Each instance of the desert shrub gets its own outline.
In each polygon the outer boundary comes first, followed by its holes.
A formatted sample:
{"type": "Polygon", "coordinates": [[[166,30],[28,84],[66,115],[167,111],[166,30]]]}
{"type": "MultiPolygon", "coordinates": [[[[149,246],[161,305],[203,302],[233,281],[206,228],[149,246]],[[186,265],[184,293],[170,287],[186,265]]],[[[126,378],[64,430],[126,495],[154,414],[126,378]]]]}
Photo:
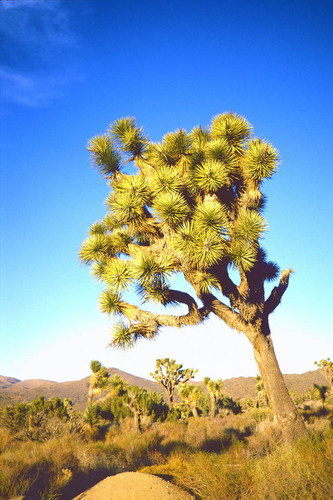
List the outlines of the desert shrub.
{"type": "MultiPolygon", "coordinates": [[[[249,447],[244,445],[240,448],[234,446],[229,449],[227,453],[207,453],[202,451],[180,452],[172,454],[164,463],[160,463],[142,470],[149,473],[167,475],[178,485],[188,490],[198,498],[210,500],[228,500],[232,498],[260,500],[269,499],[301,499],[306,498],[319,500],[333,497],[332,475],[333,471],[333,433],[331,428],[326,427],[325,431],[321,434],[314,432],[312,436],[290,445],[276,443],[270,447],[266,454],[257,454],[249,456],[249,447]]],[[[260,424],[259,433],[263,435],[268,432],[269,421],[264,424],[260,424]]],[[[271,440],[276,437],[270,426],[271,440]]],[[[259,439],[257,435],[252,436],[259,439]]]]}
{"type": "Polygon", "coordinates": [[[115,396],[109,398],[104,402],[100,405],[102,418],[115,423],[118,423],[125,418],[131,415],[129,408],[123,403],[123,398],[115,396]]]}
{"type": "Polygon", "coordinates": [[[252,486],[253,481],[249,465],[244,460],[241,464],[226,460],[225,455],[210,454],[200,451],[195,453],[183,453],[173,454],[168,460],[166,464],[156,465],[142,470],[145,472],[162,475],[166,475],[172,478],[174,483],[191,492],[196,498],[214,500],[220,500],[236,498],[242,498],[244,492],[248,492],[252,486]]]}
{"type": "Polygon", "coordinates": [[[24,428],[28,427],[28,418],[30,410],[30,405],[23,403],[17,403],[15,404],[9,405],[0,409],[0,427],[6,428],[13,434],[15,434],[24,428]]]}
{"type": "Polygon", "coordinates": [[[190,408],[184,403],[178,403],[173,406],[169,411],[167,415],[167,420],[170,422],[175,422],[189,418],[191,414],[192,413],[190,408]]]}
{"type": "Polygon", "coordinates": [[[44,443],[38,443],[29,441],[21,442],[15,442],[15,446],[13,445],[7,448],[0,456],[0,498],[9,498],[19,495],[25,495],[27,499],[46,498],[51,495],[54,495],[70,481],[72,477],[72,472],[76,467],[77,462],[73,451],[77,443],[72,440],[51,440],[44,443]]]}
{"type": "Polygon", "coordinates": [[[9,429],[4,428],[0,428],[0,454],[4,451],[13,440],[13,436],[9,429]]]}
{"type": "Polygon", "coordinates": [[[247,439],[246,454],[250,458],[266,456],[274,451],[282,442],[282,434],[281,429],[276,423],[267,419],[263,420],[256,424],[256,431],[251,434],[247,439]]]}
{"type": "Polygon", "coordinates": [[[128,470],[133,470],[138,467],[145,465],[151,465],[152,463],[151,452],[160,450],[162,438],[159,433],[159,432],[154,429],[149,429],[142,433],[131,430],[126,432],[122,432],[122,425],[126,425],[126,421],[125,424],[121,424],[119,433],[115,434],[114,431],[106,436],[106,443],[112,444],[114,446],[120,451],[126,463],[128,470]]]}
{"type": "Polygon", "coordinates": [[[25,439],[42,441],[58,436],[63,432],[64,428],[63,424],[69,420],[69,415],[65,403],[57,397],[47,400],[42,396],[40,396],[30,403],[17,403],[1,408],[0,413],[0,428],[5,428],[14,436],[18,439],[25,439]]]}
{"type": "Polygon", "coordinates": [[[325,499],[333,497],[333,486],[332,482],[333,466],[333,435],[331,434],[322,439],[317,435],[307,439],[302,440],[292,446],[288,446],[284,445],[276,448],[274,452],[256,462],[254,470],[255,480],[254,488],[252,493],[255,498],[294,498],[325,499]]]}
{"type": "Polygon", "coordinates": [[[223,410],[227,410],[233,413],[234,414],[238,414],[242,412],[243,410],[241,404],[231,398],[231,397],[223,395],[217,402],[217,408],[223,410]]]}

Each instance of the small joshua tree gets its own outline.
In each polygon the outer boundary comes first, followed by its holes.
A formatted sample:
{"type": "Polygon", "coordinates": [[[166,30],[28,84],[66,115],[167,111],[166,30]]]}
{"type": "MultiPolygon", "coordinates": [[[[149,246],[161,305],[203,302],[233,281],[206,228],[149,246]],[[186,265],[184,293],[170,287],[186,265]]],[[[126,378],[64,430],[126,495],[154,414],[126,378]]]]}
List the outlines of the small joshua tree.
{"type": "Polygon", "coordinates": [[[175,360],[167,358],[161,359],[156,359],[156,371],[150,374],[159,385],[164,388],[167,396],[168,404],[170,411],[174,404],[175,389],[179,384],[184,383],[193,378],[197,370],[189,369],[184,369],[182,364],[177,364],[175,360]]]}
{"type": "Polygon", "coordinates": [[[215,381],[211,380],[209,377],[205,377],[203,381],[207,389],[210,399],[211,404],[210,411],[210,416],[215,418],[216,414],[216,407],[217,399],[221,396],[223,387],[223,383],[222,379],[218,379],[215,381]]]}
{"type": "Polygon", "coordinates": [[[100,395],[107,387],[109,382],[109,374],[107,370],[100,362],[96,360],[92,360],[90,366],[92,373],[90,377],[90,382],[88,396],[88,405],[92,403],[95,397],[100,395]]]}
{"type": "Polygon", "coordinates": [[[325,406],[325,402],[327,394],[329,390],[329,387],[325,385],[323,385],[313,384],[314,391],[322,402],[323,409],[325,406]]]}
{"type": "Polygon", "coordinates": [[[325,359],[323,359],[318,362],[316,360],[315,363],[318,367],[320,372],[325,377],[328,382],[330,386],[330,392],[333,393],[333,363],[329,358],[325,359]]]}
{"type": "Polygon", "coordinates": [[[196,386],[189,384],[184,383],[179,386],[178,392],[184,403],[189,406],[191,410],[194,417],[197,418],[198,416],[198,406],[200,399],[202,396],[202,389],[200,386],[196,386]]]}
{"type": "Polygon", "coordinates": [[[258,375],[255,377],[256,383],[255,387],[257,391],[257,401],[256,405],[258,409],[260,405],[260,400],[263,400],[266,404],[267,407],[268,405],[268,400],[267,393],[265,388],[264,383],[261,376],[259,375],[258,375]]]}

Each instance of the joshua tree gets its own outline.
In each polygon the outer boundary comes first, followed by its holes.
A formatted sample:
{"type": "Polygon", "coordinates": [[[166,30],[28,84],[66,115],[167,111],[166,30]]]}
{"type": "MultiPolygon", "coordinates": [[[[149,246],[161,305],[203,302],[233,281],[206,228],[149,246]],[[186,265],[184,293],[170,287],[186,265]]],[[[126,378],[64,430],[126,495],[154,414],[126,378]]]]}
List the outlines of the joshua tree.
{"type": "Polygon", "coordinates": [[[211,404],[210,413],[211,417],[215,417],[216,415],[216,405],[217,399],[222,393],[223,383],[222,379],[218,379],[215,381],[211,380],[209,377],[205,377],[203,381],[207,388],[210,398],[211,404]]]}
{"type": "Polygon", "coordinates": [[[98,361],[92,359],[90,366],[92,373],[90,377],[90,382],[88,396],[88,405],[92,403],[94,398],[102,393],[106,388],[108,384],[109,380],[109,374],[106,368],[98,361]]]}
{"type": "Polygon", "coordinates": [[[261,398],[262,399],[265,401],[267,407],[268,405],[268,400],[267,393],[265,388],[264,383],[261,376],[259,375],[258,374],[255,378],[256,382],[257,382],[255,386],[256,389],[258,394],[257,397],[257,409],[259,406],[261,398]]]}
{"type": "Polygon", "coordinates": [[[106,134],[93,138],[88,145],[94,164],[110,186],[111,192],[106,201],[108,211],[104,219],[92,225],[90,232],[80,251],[82,261],[93,266],[93,275],[107,286],[100,296],[100,308],[104,313],[123,316],[123,320],[115,324],[110,345],[117,348],[131,347],[138,338],[153,339],[164,326],[180,327],[202,323],[209,315],[217,316],[233,329],[244,333],[250,342],[274,412],[287,438],[292,438],[305,432],[305,426],[286,388],[274,351],[269,324],[269,317],[279,305],[288,285],[292,269],[281,270],[279,283],[266,293],[266,283],[276,279],[279,273],[278,265],[268,260],[260,240],[267,228],[263,215],[265,201],[262,191],[263,182],[272,177],[278,167],[279,159],[277,150],[262,138],[253,138],[251,125],[242,117],[230,112],[214,117],[209,128],[196,127],[189,133],[182,129],[166,134],[160,143],[153,143],[136,124],[134,118],[124,118],[114,122],[106,134]],[[159,314],[138,304],[131,293],[126,301],[124,296],[133,284],[143,302],[154,302],[163,306],[180,305],[187,308],[186,314],[159,314]],[[177,275],[177,289],[173,289],[171,279],[177,275]],[[231,268],[238,272],[239,280],[234,280],[231,268]]]}
{"type": "Polygon", "coordinates": [[[184,369],[182,364],[177,364],[174,359],[165,358],[163,359],[156,359],[156,371],[150,374],[158,384],[164,388],[167,396],[169,409],[171,410],[174,404],[174,399],[175,389],[178,384],[184,383],[193,378],[197,370],[189,369],[184,369]]]}
{"type": "Polygon", "coordinates": [[[194,417],[197,418],[198,416],[198,406],[200,399],[202,395],[202,389],[200,386],[196,386],[189,384],[184,383],[179,386],[178,392],[184,403],[189,406],[191,410],[194,417]]]}
{"type": "Polygon", "coordinates": [[[330,392],[333,393],[333,363],[329,358],[325,359],[323,359],[318,362],[316,360],[315,363],[318,366],[319,370],[326,379],[330,385],[330,392]]]}
{"type": "Polygon", "coordinates": [[[324,408],[326,397],[329,390],[329,387],[325,385],[323,385],[313,384],[313,387],[320,400],[322,401],[323,408],[324,408]]]}

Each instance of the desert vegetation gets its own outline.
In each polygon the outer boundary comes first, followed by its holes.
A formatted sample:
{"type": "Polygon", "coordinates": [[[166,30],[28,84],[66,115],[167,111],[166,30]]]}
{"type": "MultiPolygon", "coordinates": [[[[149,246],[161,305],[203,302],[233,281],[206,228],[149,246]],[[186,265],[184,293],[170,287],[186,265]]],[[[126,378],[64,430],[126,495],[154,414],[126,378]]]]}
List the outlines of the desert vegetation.
{"type": "MultiPolygon", "coordinates": [[[[207,377],[202,384],[187,382],[179,383],[170,409],[160,393],[153,392],[128,384],[118,376],[108,377],[106,369],[97,361],[91,363],[92,372],[88,403],[84,412],[77,411],[70,401],[53,398],[49,400],[41,396],[30,403],[18,403],[0,407],[0,499],[4,500],[19,495],[24,495],[27,500],[39,498],[46,500],[69,499],[107,476],[126,471],[140,471],[161,476],[183,488],[199,499],[227,499],[302,498],[325,499],[333,495],[332,475],[333,469],[333,400],[325,391],[325,406],[320,391],[315,387],[305,395],[291,394],[306,424],[308,433],[291,444],[284,441],[280,427],[276,424],[272,410],[265,397],[254,397],[236,401],[223,393],[223,380],[214,381],[207,377]]],[[[180,371],[183,366],[175,364],[180,371]]]]}

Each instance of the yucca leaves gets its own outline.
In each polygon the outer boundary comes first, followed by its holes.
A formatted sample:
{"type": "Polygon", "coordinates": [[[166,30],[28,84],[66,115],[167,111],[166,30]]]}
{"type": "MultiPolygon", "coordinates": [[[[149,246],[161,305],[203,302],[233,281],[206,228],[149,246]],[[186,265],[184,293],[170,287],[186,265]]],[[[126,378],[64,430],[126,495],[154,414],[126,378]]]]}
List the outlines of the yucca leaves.
{"type": "Polygon", "coordinates": [[[230,170],[234,157],[232,150],[226,139],[221,139],[215,139],[210,141],[206,143],[205,152],[207,159],[217,160],[223,163],[224,165],[229,166],[230,170]]]}
{"type": "Polygon", "coordinates": [[[131,261],[115,258],[109,261],[106,266],[103,275],[104,280],[108,285],[111,292],[119,293],[128,290],[133,280],[131,268],[131,261]]]}
{"type": "Polygon", "coordinates": [[[195,149],[203,149],[205,146],[209,141],[210,137],[210,133],[208,127],[203,129],[201,126],[198,126],[193,129],[189,135],[192,145],[195,149]]]}
{"type": "Polygon", "coordinates": [[[149,179],[149,183],[152,190],[155,195],[162,193],[180,192],[184,186],[184,183],[179,173],[176,168],[172,167],[159,167],[153,174],[149,179]]]}
{"type": "Polygon", "coordinates": [[[217,277],[212,274],[207,272],[197,271],[193,273],[193,280],[196,285],[202,293],[209,293],[214,289],[221,290],[221,286],[219,281],[217,277]]]}
{"type": "Polygon", "coordinates": [[[212,231],[216,233],[226,233],[226,229],[228,225],[228,221],[225,207],[220,203],[216,200],[206,200],[198,205],[194,213],[193,218],[195,225],[199,231],[212,231]]]}
{"type": "Polygon", "coordinates": [[[240,213],[234,224],[233,231],[237,239],[240,240],[255,242],[261,237],[263,233],[267,228],[267,224],[258,212],[251,210],[245,210],[240,213]]]}
{"type": "Polygon", "coordinates": [[[220,236],[215,234],[203,233],[204,234],[199,234],[193,243],[192,250],[192,258],[195,263],[200,266],[204,269],[208,268],[216,264],[222,259],[225,254],[225,242],[220,236]]]}
{"type": "Polygon", "coordinates": [[[147,139],[144,134],[142,128],[138,128],[136,125],[135,119],[130,117],[126,117],[115,121],[110,127],[110,133],[115,140],[119,145],[121,150],[132,155],[134,157],[141,157],[144,153],[146,149],[147,143],[147,139]]]}
{"type": "Polygon", "coordinates": [[[111,315],[126,315],[127,310],[128,308],[128,304],[122,300],[120,295],[109,290],[104,290],[100,295],[99,302],[100,308],[102,312],[111,315]]]}
{"type": "Polygon", "coordinates": [[[175,264],[174,260],[171,256],[152,253],[144,253],[144,252],[137,255],[132,262],[132,274],[137,281],[142,285],[148,285],[153,284],[154,280],[159,279],[166,280],[175,270],[175,264]]]}
{"type": "Polygon", "coordinates": [[[90,235],[99,234],[105,234],[105,226],[101,223],[97,222],[93,224],[90,229],[89,232],[90,235]]]}
{"type": "Polygon", "coordinates": [[[79,254],[81,261],[88,264],[93,261],[97,260],[104,260],[113,254],[114,250],[111,244],[110,238],[106,235],[97,233],[92,235],[84,241],[79,252],[79,254]]]}
{"type": "Polygon", "coordinates": [[[193,221],[187,221],[179,227],[173,237],[173,241],[172,242],[174,250],[182,256],[187,257],[191,254],[192,245],[196,237],[196,232],[194,228],[193,221]]]}
{"type": "Polygon", "coordinates": [[[186,155],[189,151],[191,144],[191,139],[188,135],[184,130],[180,129],[175,132],[166,134],[163,138],[162,142],[162,146],[165,153],[171,160],[174,165],[179,159],[180,159],[182,155],[186,155]]]}
{"type": "Polygon", "coordinates": [[[242,147],[244,142],[251,136],[252,130],[252,126],[247,121],[247,120],[240,116],[229,112],[214,117],[212,121],[211,130],[211,135],[213,139],[225,139],[228,145],[232,147],[233,151],[239,154],[242,153],[242,147]]]}
{"type": "Polygon", "coordinates": [[[213,193],[217,192],[220,188],[226,184],[228,180],[228,170],[226,166],[218,160],[210,159],[202,162],[201,164],[194,168],[191,175],[192,181],[199,189],[208,193],[213,193]]]}
{"type": "Polygon", "coordinates": [[[246,153],[245,162],[245,172],[248,178],[252,180],[259,181],[270,178],[274,174],[278,167],[279,157],[277,150],[271,145],[260,139],[256,139],[249,142],[246,153]]]}
{"type": "Polygon", "coordinates": [[[157,332],[156,322],[139,313],[140,309],[122,300],[119,294],[128,292],[132,285],[141,300],[167,305],[172,303],[171,282],[174,273],[182,272],[201,294],[210,294],[214,290],[229,294],[227,287],[220,281],[228,270],[227,264],[238,268],[242,275],[241,288],[249,286],[247,297],[254,297],[253,287],[262,281],[275,279],[279,270],[276,264],[267,261],[259,242],[268,226],[261,215],[264,205],[264,198],[261,190],[262,180],[267,179],[276,171],[279,160],[277,151],[268,143],[261,139],[251,139],[252,127],[242,116],[230,112],[215,116],[209,128],[196,127],[189,133],[182,129],[166,134],[160,143],[151,142],[130,116],[116,121],[110,126],[109,133],[93,138],[88,145],[94,164],[108,180],[111,192],[106,201],[108,212],[104,219],[91,225],[88,239],[81,245],[80,256],[82,261],[92,265],[92,275],[107,286],[100,298],[100,307],[106,314],[121,314],[129,320],[130,326],[122,324],[116,328],[112,346],[129,347],[139,335],[151,338],[157,332]],[[124,166],[133,160],[129,171],[125,173],[124,166]],[[133,174],[133,168],[139,171],[133,174]]]}
{"type": "Polygon", "coordinates": [[[211,267],[222,259],[225,253],[225,241],[220,235],[210,231],[201,231],[192,224],[188,223],[183,225],[174,237],[173,244],[174,249],[180,256],[183,259],[190,263],[194,264],[196,270],[198,265],[205,269],[211,267]]]}
{"type": "Polygon", "coordinates": [[[93,165],[97,167],[101,174],[105,176],[112,176],[120,170],[121,162],[121,158],[116,149],[111,138],[107,135],[101,135],[96,137],[95,137],[89,141],[87,148],[90,153],[92,157],[93,165]]]}
{"type": "Polygon", "coordinates": [[[233,266],[245,272],[250,271],[256,263],[257,257],[257,250],[252,246],[248,243],[240,240],[233,243],[231,249],[228,253],[228,256],[233,266]]]}
{"type": "Polygon", "coordinates": [[[117,230],[113,231],[111,239],[113,247],[114,247],[117,253],[123,253],[128,254],[129,250],[129,245],[133,242],[133,238],[129,231],[125,230],[121,230],[117,229],[117,230]]]}
{"type": "Polygon", "coordinates": [[[91,269],[91,275],[95,277],[95,279],[101,282],[104,282],[104,277],[106,266],[107,265],[103,262],[98,262],[94,263],[91,269]]]}
{"type": "Polygon", "coordinates": [[[127,223],[138,223],[141,219],[145,217],[145,202],[143,198],[138,194],[134,194],[130,192],[125,192],[120,196],[116,195],[118,194],[114,192],[106,199],[106,204],[110,210],[114,213],[120,223],[124,224],[127,223]]]}
{"type": "Polygon", "coordinates": [[[142,174],[132,175],[127,175],[121,174],[112,182],[112,186],[115,197],[120,197],[127,194],[130,195],[135,196],[144,204],[148,204],[151,198],[151,193],[147,182],[145,178],[142,174]]]}
{"type": "Polygon", "coordinates": [[[102,221],[101,223],[105,228],[107,231],[111,231],[111,232],[118,228],[122,227],[122,223],[119,220],[114,213],[110,212],[106,214],[106,215],[102,221]]]}
{"type": "Polygon", "coordinates": [[[170,295],[166,280],[162,276],[158,277],[154,277],[152,281],[149,283],[142,284],[138,286],[138,293],[145,303],[149,301],[159,304],[164,304],[170,303],[169,298],[170,295]]]}
{"type": "Polygon", "coordinates": [[[279,266],[275,263],[271,261],[269,261],[263,263],[263,268],[264,276],[265,280],[270,281],[271,281],[275,280],[278,276],[280,272],[280,270],[279,266]]]}
{"type": "Polygon", "coordinates": [[[111,332],[112,336],[110,346],[116,349],[120,349],[125,350],[131,348],[134,344],[136,339],[132,334],[129,327],[125,323],[120,321],[116,323],[113,327],[111,332]]]}
{"type": "Polygon", "coordinates": [[[155,198],[153,205],[154,211],[161,222],[166,223],[170,227],[174,228],[181,224],[185,220],[189,213],[190,209],[184,197],[178,193],[171,192],[169,193],[164,193],[155,198]]]}

